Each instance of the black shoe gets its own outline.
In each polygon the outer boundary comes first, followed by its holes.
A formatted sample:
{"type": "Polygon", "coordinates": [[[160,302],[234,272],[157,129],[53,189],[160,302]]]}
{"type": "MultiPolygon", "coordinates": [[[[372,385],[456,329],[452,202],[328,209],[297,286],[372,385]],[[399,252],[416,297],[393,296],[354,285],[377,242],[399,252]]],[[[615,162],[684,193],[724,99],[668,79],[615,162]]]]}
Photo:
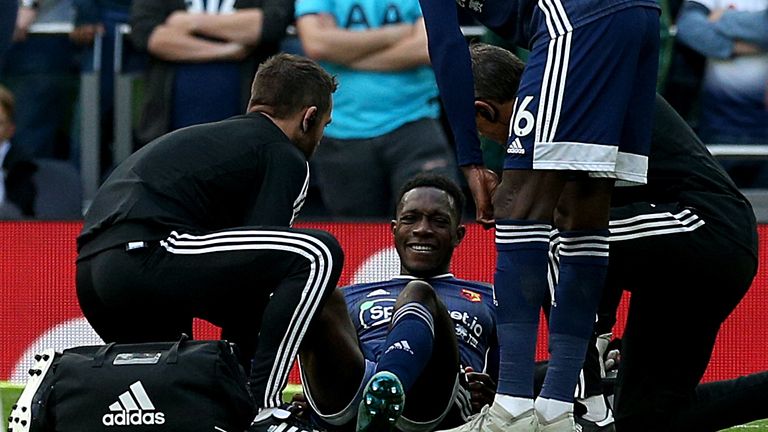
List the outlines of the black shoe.
{"type": "Polygon", "coordinates": [[[254,419],[246,432],[324,432],[323,430],[298,417],[298,413],[294,407],[290,405],[285,405],[279,408],[267,408],[262,410],[254,419]]]}
{"type": "Polygon", "coordinates": [[[594,421],[587,420],[582,417],[576,417],[576,424],[581,427],[581,432],[616,432],[615,424],[612,412],[609,408],[608,414],[607,414],[605,419],[596,422],[594,421]]]}

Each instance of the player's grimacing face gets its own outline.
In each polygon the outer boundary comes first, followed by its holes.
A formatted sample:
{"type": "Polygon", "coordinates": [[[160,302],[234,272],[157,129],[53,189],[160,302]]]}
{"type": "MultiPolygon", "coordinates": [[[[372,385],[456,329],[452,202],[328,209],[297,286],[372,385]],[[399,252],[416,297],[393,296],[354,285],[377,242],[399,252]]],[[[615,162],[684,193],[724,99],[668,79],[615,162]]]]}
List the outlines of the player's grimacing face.
{"type": "Polygon", "coordinates": [[[452,197],[444,191],[430,187],[418,187],[407,192],[401,201],[396,219],[392,222],[392,226],[396,248],[399,255],[404,273],[419,277],[428,277],[448,272],[453,251],[460,240],[459,229],[459,222],[453,210],[454,206],[452,197]]]}

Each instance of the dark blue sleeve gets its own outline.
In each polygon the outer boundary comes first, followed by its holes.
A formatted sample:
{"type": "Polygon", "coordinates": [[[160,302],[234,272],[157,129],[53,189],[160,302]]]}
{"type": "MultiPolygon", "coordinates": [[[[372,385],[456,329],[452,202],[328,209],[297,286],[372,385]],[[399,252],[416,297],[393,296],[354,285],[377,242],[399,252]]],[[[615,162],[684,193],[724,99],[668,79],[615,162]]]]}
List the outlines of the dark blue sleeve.
{"type": "Polygon", "coordinates": [[[456,3],[452,0],[420,0],[428,37],[429,54],[443,104],[456,144],[458,162],[460,166],[474,164],[483,165],[483,160],[475,121],[474,104],[474,90],[471,63],[468,47],[460,28],[456,3]]]}

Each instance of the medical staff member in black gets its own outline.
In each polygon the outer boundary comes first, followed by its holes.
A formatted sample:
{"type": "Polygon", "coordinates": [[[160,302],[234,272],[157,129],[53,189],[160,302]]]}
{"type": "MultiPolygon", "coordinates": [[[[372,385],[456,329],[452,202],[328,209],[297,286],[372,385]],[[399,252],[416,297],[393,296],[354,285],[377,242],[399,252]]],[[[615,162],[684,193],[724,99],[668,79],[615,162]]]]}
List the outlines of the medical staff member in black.
{"type": "Polygon", "coordinates": [[[278,406],[295,357],[309,324],[336,285],[343,263],[343,253],[336,239],[327,232],[290,228],[305,200],[309,179],[308,163],[330,119],[336,80],[310,59],[280,53],[264,62],[256,73],[246,114],[222,121],[180,129],[156,139],[121,163],[99,189],[88,211],[77,244],[77,294],[84,316],[106,342],[126,343],[177,340],[182,332],[191,334],[193,318],[204,319],[222,328],[222,337],[238,344],[258,409],[278,406]]]}

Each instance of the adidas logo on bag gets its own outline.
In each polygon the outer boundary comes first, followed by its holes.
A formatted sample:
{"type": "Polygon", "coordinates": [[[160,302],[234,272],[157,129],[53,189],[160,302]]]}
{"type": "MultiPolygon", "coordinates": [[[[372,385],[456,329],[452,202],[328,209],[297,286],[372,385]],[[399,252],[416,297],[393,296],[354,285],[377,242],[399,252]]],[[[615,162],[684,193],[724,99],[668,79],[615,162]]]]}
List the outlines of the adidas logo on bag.
{"type": "Polygon", "coordinates": [[[161,425],[165,423],[165,413],[156,411],[155,407],[149,398],[140,380],[138,381],[129,386],[129,390],[123,393],[119,396],[117,401],[109,406],[110,413],[105,414],[102,418],[102,423],[106,426],[127,426],[150,425],[161,425]]]}

